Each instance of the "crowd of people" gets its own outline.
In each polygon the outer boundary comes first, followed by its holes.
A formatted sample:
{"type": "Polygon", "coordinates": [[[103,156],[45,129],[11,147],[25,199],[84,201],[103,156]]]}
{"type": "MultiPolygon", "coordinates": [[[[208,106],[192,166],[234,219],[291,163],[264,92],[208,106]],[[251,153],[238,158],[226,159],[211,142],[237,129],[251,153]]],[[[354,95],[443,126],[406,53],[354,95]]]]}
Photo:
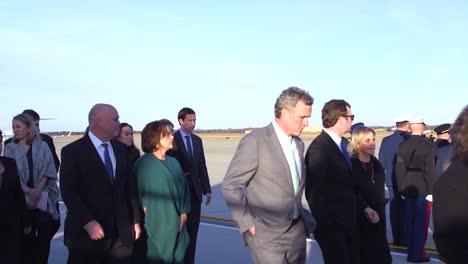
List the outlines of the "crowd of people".
{"type": "MultiPolygon", "coordinates": [[[[468,258],[468,210],[463,202],[468,193],[468,105],[464,108],[453,124],[444,124],[435,128],[438,138],[434,143],[423,135],[425,125],[423,119],[397,119],[395,132],[383,139],[377,159],[376,154],[376,132],[362,123],[353,124],[354,115],[348,102],[336,99],[328,101],[321,110],[323,131],[306,147],[300,137],[312,113],[314,98],[306,91],[297,87],[289,87],[280,94],[274,105],[274,120],[267,126],[253,130],[242,138],[226,172],[222,185],[223,196],[255,263],[306,263],[306,238],[313,234],[320,247],[325,263],[391,263],[392,259],[387,239],[385,205],[390,202],[390,219],[394,246],[407,246],[407,261],[415,264],[430,261],[424,250],[432,207],[434,222],[434,239],[441,258],[449,263],[465,263],[468,258]]],[[[212,198],[202,139],[194,134],[196,115],[193,109],[184,106],[176,116],[180,127],[175,133],[174,126],[167,118],[149,122],[140,134],[143,156],[133,140],[133,127],[127,123],[120,123],[117,108],[108,104],[95,104],[89,112],[88,119],[89,125],[84,136],[64,147],[58,159],[52,137],[40,133],[39,114],[29,108],[12,119],[14,137],[6,141],[0,161],[0,263],[48,263],[51,239],[60,228],[59,195],[67,207],[63,240],[68,250],[68,263],[194,263],[202,202],[209,204],[212,198]],[[60,174],[60,191],[57,183],[60,174]]]]}
{"type": "Polygon", "coordinates": [[[0,160],[0,202],[2,214],[0,226],[0,263],[48,263],[50,242],[60,226],[60,217],[58,204],[59,190],[57,183],[57,170],[60,176],[60,194],[67,208],[64,229],[64,243],[68,249],[68,263],[194,263],[201,204],[205,195],[206,205],[211,202],[211,190],[201,138],[192,133],[195,127],[196,115],[192,109],[183,107],[178,114],[178,120],[181,127],[174,135],[172,123],[164,118],[147,124],[142,133],[142,157],[133,140],[133,127],[127,123],[120,123],[117,108],[107,104],[97,104],[90,110],[88,118],[89,125],[83,137],[62,148],[60,161],[56,155],[52,138],[39,132],[39,114],[29,109],[14,117],[12,122],[14,137],[5,142],[4,156],[0,160]]]}

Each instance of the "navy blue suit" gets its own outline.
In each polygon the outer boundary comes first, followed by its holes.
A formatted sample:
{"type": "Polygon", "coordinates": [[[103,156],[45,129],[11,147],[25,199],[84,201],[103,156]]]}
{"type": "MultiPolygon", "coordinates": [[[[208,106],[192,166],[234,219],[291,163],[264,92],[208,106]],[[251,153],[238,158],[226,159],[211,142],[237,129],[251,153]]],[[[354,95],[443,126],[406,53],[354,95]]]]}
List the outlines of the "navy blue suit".
{"type": "Polygon", "coordinates": [[[443,166],[452,156],[453,148],[452,144],[448,141],[443,139],[438,139],[434,144],[436,148],[435,152],[436,152],[435,160],[435,164],[436,176],[438,177],[442,175],[442,170],[443,166]]]}
{"type": "Polygon", "coordinates": [[[389,192],[393,192],[394,199],[390,201],[390,221],[392,229],[393,244],[400,245],[404,243],[403,228],[403,219],[404,205],[400,195],[396,181],[394,170],[396,162],[396,155],[399,145],[410,137],[408,133],[397,129],[393,134],[383,138],[380,148],[379,155],[379,160],[385,171],[385,184],[388,188],[389,192]]]}
{"type": "Polygon", "coordinates": [[[192,133],[191,134],[191,138],[193,151],[192,161],[190,161],[181,132],[179,131],[174,133],[174,150],[168,154],[175,157],[182,167],[188,183],[191,195],[191,210],[188,216],[187,225],[190,237],[190,243],[187,249],[185,257],[185,264],[193,264],[195,260],[196,246],[197,237],[201,213],[202,194],[211,193],[211,187],[208,174],[202,141],[200,137],[192,133]]]}

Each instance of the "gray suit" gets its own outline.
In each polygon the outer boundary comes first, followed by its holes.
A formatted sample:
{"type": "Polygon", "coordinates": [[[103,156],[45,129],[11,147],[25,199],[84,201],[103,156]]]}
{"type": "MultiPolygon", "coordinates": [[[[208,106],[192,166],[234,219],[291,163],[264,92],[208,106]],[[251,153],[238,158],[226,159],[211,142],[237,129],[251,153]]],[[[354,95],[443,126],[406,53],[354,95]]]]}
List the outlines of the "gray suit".
{"type": "MultiPolygon", "coordinates": [[[[295,238],[303,249],[297,263],[303,263],[302,257],[305,257],[305,240],[307,233],[311,233],[315,227],[315,221],[309,211],[303,208],[302,200],[305,184],[305,171],[303,154],[304,150],[304,142],[298,137],[293,137],[300,155],[302,175],[296,195],[294,191],[291,174],[288,163],[272,124],[265,127],[256,129],[242,139],[226,173],[223,183],[222,189],[225,200],[243,236],[244,240],[249,246],[256,263],[283,263],[273,259],[267,260],[262,257],[255,256],[259,251],[256,245],[267,243],[272,243],[277,248],[285,245],[291,247],[291,242],[285,243],[281,240],[291,239],[290,234],[295,233],[295,238]],[[299,210],[299,222],[293,219],[295,205],[299,210]],[[252,225],[257,229],[255,239],[251,236],[249,230],[252,225]],[[294,226],[301,226],[299,234],[294,226]],[[263,243],[251,243],[254,239],[263,243]],[[242,191],[246,187],[247,192],[242,191]],[[307,230],[304,229],[304,223],[307,230]]],[[[288,256],[288,262],[296,264],[296,260],[291,262],[288,256]]]]}

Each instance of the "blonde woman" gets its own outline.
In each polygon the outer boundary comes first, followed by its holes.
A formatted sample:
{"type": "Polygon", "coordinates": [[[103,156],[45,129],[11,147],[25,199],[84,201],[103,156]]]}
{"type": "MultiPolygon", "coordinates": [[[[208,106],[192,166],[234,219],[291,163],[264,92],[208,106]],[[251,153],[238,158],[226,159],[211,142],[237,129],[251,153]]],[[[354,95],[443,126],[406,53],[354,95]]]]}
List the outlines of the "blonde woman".
{"type": "Polygon", "coordinates": [[[359,186],[358,227],[360,242],[360,257],[361,263],[378,263],[383,264],[392,262],[386,237],[384,182],[385,178],[384,169],[374,155],[375,151],[375,131],[365,126],[361,126],[353,130],[351,142],[348,147],[351,156],[353,176],[359,186]]]}
{"type": "Polygon", "coordinates": [[[22,249],[23,263],[47,263],[50,249],[50,242],[59,227],[59,213],[56,205],[58,200],[59,192],[57,184],[57,174],[52,154],[47,144],[41,140],[32,119],[27,114],[21,114],[14,117],[12,122],[13,132],[14,133],[13,142],[5,146],[4,155],[11,158],[15,159],[22,187],[29,212],[31,216],[32,227],[32,231],[23,238],[22,249]]]}

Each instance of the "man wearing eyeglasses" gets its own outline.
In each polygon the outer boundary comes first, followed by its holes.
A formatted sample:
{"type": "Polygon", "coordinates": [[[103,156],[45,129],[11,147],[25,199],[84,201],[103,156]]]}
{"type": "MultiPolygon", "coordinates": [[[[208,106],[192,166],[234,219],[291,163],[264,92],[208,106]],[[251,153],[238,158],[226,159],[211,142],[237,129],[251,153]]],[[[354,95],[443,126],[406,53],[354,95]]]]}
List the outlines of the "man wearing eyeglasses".
{"type": "Polygon", "coordinates": [[[350,104],[343,100],[331,100],[324,105],[322,113],[323,132],[310,144],[305,158],[306,166],[306,187],[305,194],[311,210],[317,222],[317,227],[313,235],[320,246],[325,263],[335,263],[339,264],[346,263],[359,263],[359,254],[357,244],[356,216],[357,208],[357,196],[355,190],[355,183],[352,176],[351,160],[346,149],[348,141],[343,137],[345,133],[349,132],[354,118],[350,104]]]}

